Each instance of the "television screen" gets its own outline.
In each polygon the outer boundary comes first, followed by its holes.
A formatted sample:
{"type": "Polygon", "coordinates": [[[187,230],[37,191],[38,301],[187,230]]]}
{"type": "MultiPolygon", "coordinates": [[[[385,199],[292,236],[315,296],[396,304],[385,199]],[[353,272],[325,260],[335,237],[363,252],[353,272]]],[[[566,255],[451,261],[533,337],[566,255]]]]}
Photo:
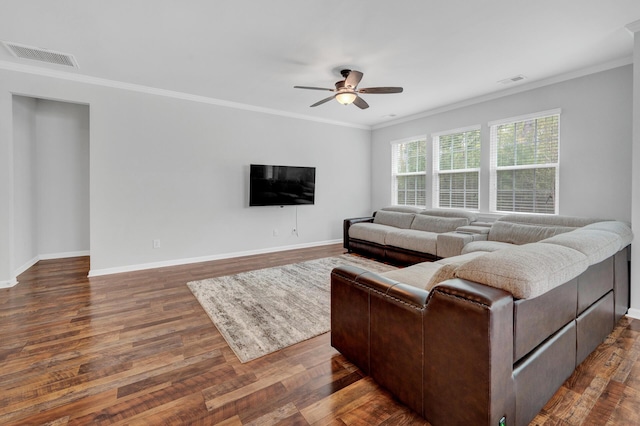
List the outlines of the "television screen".
{"type": "Polygon", "coordinates": [[[278,206],[308,204],[314,204],[315,196],[315,167],[275,166],[277,165],[258,165],[252,164],[250,167],[250,195],[249,206],[269,206],[274,205],[278,206]]]}

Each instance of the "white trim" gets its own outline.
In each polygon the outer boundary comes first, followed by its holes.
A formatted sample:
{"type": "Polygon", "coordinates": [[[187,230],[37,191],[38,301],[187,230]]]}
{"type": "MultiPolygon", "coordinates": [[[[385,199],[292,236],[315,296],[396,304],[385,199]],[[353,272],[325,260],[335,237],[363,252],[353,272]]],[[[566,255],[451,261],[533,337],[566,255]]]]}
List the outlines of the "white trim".
{"type": "Polygon", "coordinates": [[[342,239],[317,242],[270,248],[246,251],[199,257],[178,259],[156,262],[118,267],[90,270],[87,277],[94,277],[113,274],[146,270],[174,266],[220,260],[253,255],[273,253],[283,251],[321,246],[341,243],[342,239]]]}
{"type": "MultiPolygon", "coordinates": [[[[456,102],[405,117],[383,123],[371,125],[361,125],[320,118],[311,116],[244,104],[150,87],[83,75],[64,71],[47,69],[23,64],[18,64],[0,60],[0,69],[19,72],[71,81],[145,93],[229,107],[311,121],[366,130],[375,130],[396,125],[426,117],[523,92],[624,66],[633,64],[633,55],[619,59],[520,85],[507,89],[456,102]]],[[[631,32],[640,31],[640,20],[625,26],[631,32]]]]}
{"type": "MultiPolygon", "coordinates": [[[[15,270],[14,274],[16,277],[22,274],[41,260],[61,259],[65,258],[85,256],[89,256],[91,251],[76,251],[74,252],[65,252],[57,253],[41,254],[36,256],[15,270]]],[[[0,281],[0,288],[2,287],[2,283],[0,281]]],[[[18,283],[16,280],[14,285],[18,283]]]]}
{"type": "Polygon", "coordinates": [[[41,260],[60,259],[64,258],[77,257],[86,256],[90,256],[90,251],[87,250],[85,251],[63,252],[57,253],[41,254],[38,256],[40,261],[41,260]]]}
{"type": "Polygon", "coordinates": [[[636,319],[640,319],[640,309],[638,309],[630,308],[627,313],[626,316],[636,319]]]}
{"type": "Polygon", "coordinates": [[[488,123],[490,136],[489,140],[490,148],[490,181],[489,208],[490,212],[506,214],[515,212],[498,210],[497,205],[497,171],[513,171],[527,169],[555,168],[555,172],[554,213],[529,212],[531,213],[555,215],[559,215],[559,205],[560,183],[559,175],[560,169],[560,157],[561,123],[558,117],[558,150],[556,163],[535,164],[529,165],[503,166],[497,166],[497,127],[504,125],[512,125],[523,121],[543,119],[548,117],[561,116],[561,108],[549,110],[512,117],[494,121],[488,123]]]}
{"type": "Polygon", "coordinates": [[[633,56],[626,57],[589,67],[539,80],[496,92],[491,92],[483,95],[447,105],[391,121],[371,126],[372,131],[432,116],[461,108],[478,104],[535,89],[590,75],[633,64],[633,56]]]}
{"type": "Polygon", "coordinates": [[[629,32],[633,34],[637,32],[640,32],[640,20],[638,20],[626,25],[625,27],[629,32]]]}
{"type": "Polygon", "coordinates": [[[495,126],[534,119],[538,119],[556,115],[561,115],[561,108],[557,108],[555,109],[549,110],[533,113],[526,114],[518,116],[506,118],[489,122],[487,123],[490,128],[495,126]]]}
{"type": "Polygon", "coordinates": [[[390,145],[395,145],[402,144],[410,142],[423,141],[421,140],[427,141],[427,136],[428,135],[424,134],[422,135],[418,135],[401,139],[397,140],[390,141],[390,145]]]}
{"type": "Polygon", "coordinates": [[[14,274],[16,277],[20,275],[26,271],[28,269],[34,265],[40,260],[40,256],[35,256],[34,258],[28,261],[16,270],[15,270],[14,274]]]}
{"type": "Polygon", "coordinates": [[[246,104],[175,91],[106,79],[58,70],[47,69],[28,65],[20,64],[4,61],[0,61],[0,69],[30,74],[87,84],[112,88],[190,101],[231,108],[280,116],[341,126],[366,130],[371,130],[371,126],[367,125],[362,125],[326,119],[269,108],[260,107],[246,104]]]}
{"type": "Polygon", "coordinates": [[[416,136],[393,141],[390,142],[391,154],[390,158],[391,162],[390,168],[391,172],[391,205],[398,205],[398,200],[397,181],[399,176],[419,176],[423,175],[425,178],[425,206],[426,208],[427,194],[427,190],[428,148],[428,138],[426,134],[422,135],[416,136]],[[425,170],[416,172],[397,172],[399,147],[401,145],[417,142],[424,142],[425,147],[425,170]]]}
{"type": "MultiPolygon", "coordinates": [[[[440,206],[440,180],[441,174],[466,173],[478,173],[478,202],[477,209],[462,207],[463,210],[476,211],[480,208],[481,193],[480,180],[481,167],[480,164],[477,168],[457,169],[446,170],[444,171],[440,170],[440,141],[441,137],[457,134],[472,132],[478,132],[480,139],[479,154],[481,154],[482,146],[482,138],[481,133],[482,127],[481,123],[476,125],[468,126],[450,130],[432,133],[431,135],[432,141],[432,171],[431,175],[432,179],[432,196],[431,205],[435,208],[453,208],[440,206]]],[[[465,196],[466,199],[466,191],[465,196]]]]}
{"type": "Polygon", "coordinates": [[[13,287],[18,284],[18,281],[14,278],[15,279],[4,281],[0,281],[0,288],[9,288],[13,287]]]}
{"type": "Polygon", "coordinates": [[[460,133],[462,133],[472,131],[481,130],[481,124],[477,124],[477,125],[468,126],[460,128],[450,130],[442,131],[431,133],[431,138],[439,137],[445,135],[460,133]]]}

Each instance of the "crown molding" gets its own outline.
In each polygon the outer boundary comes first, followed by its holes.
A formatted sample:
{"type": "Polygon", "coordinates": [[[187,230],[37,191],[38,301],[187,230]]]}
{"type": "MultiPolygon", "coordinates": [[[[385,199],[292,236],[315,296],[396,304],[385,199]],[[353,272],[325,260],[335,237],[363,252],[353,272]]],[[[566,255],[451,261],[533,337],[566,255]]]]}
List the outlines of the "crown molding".
{"type": "Polygon", "coordinates": [[[201,103],[218,106],[291,118],[365,130],[371,130],[371,126],[350,123],[326,119],[269,108],[261,107],[203,96],[118,81],[96,77],[70,72],[45,68],[5,61],[0,61],[0,69],[52,78],[86,84],[147,94],[201,103]]]}
{"type": "Polygon", "coordinates": [[[416,114],[372,126],[372,130],[375,130],[408,122],[480,103],[497,99],[519,93],[558,83],[612,69],[628,65],[633,64],[633,60],[632,56],[626,57],[604,63],[535,81],[530,82],[507,89],[483,95],[429,110],[416,114]]]}
{"type": "Polygon", "coordinates": [[[625,27],[629,32],[633,33],[640,32],[640,20],[637,20],[625,26],[625,27]]]}

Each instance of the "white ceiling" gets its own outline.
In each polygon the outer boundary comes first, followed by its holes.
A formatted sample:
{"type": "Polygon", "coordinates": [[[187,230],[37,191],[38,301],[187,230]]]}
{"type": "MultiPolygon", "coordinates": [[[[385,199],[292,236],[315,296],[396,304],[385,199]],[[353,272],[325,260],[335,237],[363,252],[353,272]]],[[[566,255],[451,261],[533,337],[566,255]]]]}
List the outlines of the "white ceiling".
{"type": "Polygon", "coordinates": [[[232,102],[257,108],[361,126],[373,126],[466,100],[588,69],[598,69],[631,62],[634,38],[624,27],[640,19],[640,0],[341,0],[57,0],[0,0],[0,40],[45,48],[74,55],[79,65],[78,69],[14,57],[0,46],[0,68],[40,67],[47,72],[63,72],[131,84],[211,98],[212,102],[232,102]],[[404,86],[404,93],[362,95],[371,106],[366,110],[330,102],[312,109],[308,106],[331,94],[327,92],[295,89],[294,85],[333,87],[342,68],[358,69],[365,74],[359,87],[404,86]],[[508,86],[497,82],[521,74],[528,79],[508,86]]]}

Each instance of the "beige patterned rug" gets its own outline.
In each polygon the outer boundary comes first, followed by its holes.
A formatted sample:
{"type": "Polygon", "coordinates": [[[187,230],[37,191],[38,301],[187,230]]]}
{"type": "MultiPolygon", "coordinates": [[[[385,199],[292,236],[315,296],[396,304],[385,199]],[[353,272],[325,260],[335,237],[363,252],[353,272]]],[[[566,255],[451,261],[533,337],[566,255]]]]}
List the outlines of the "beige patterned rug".
{"type": "Polygon", "coordinates": [[[333,268],[340,265],[350,265],[359,266],[372,271],[383,272],[397,268],[354,255],[345,254],[338,256],[325,258],[294,264],[246,272],[234,275],[189,282],[188,286],[235,353],[243,363],[321,334],[330,330],[330,273],[333,268]]]}

